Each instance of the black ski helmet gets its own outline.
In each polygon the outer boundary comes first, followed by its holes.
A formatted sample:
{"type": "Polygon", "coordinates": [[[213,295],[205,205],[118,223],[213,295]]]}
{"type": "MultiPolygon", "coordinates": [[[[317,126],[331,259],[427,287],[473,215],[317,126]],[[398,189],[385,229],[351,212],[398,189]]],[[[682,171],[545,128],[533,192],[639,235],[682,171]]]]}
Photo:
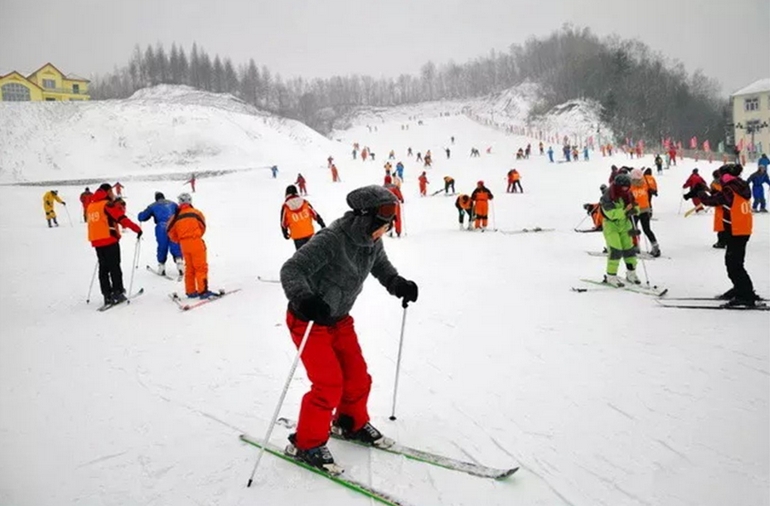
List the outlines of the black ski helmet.
{"type": "Polygon", "coordinates": [[[156,191],[155,194],[155,200],[156,202],[160,200],[165,199],[165,197],[163,193],[159,191],[156,191]]]}
{"type": "Polygon", "coordinates": [[[285,193],[286,196],[293,195],[297,195],[298,193],[297,189],[295,185],[290,185],[288,186],[287,187],[285,193]]]}

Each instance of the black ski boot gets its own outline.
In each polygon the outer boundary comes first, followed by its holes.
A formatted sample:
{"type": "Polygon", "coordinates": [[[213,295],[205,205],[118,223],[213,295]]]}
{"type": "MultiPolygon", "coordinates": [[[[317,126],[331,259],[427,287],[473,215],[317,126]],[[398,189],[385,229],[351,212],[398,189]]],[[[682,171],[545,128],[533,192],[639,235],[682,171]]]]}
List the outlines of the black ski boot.
{"type": "Polygon", "coordinates": [[[296,440],[296,433],[292,433],[288,438],[291,443],[285,448],[285,453],[290,456],[313,467],[317,468],[334,475],[340,475],[344,470],[334,462],[333,456],[325,443],[310,449],[305,450],[297,448],[295,444],[296,440]]]}
{"type": "Polygon", "coordinates": [[[716,295],[716,299],[721,300],[730,300],[734,298],[735,296],[735,290],[736,289],[732,288],[722,294],[717,296],[716,295]]]}
{"type": "Polygon", "coordinates": [[[118,304],[126,301],[128,299],[127,298],[124,293],[120,292],[113,294],[113,304],[118,304]]]}
{"type": "Polygon", "coordinates": [[[755,295],[746,297],[742,296],[737,296],[732,298],[723,305],[726,307],[756,307],[757,303],[755,295]]]}
{"type": "Polygon", "coordinates": [[[352,417],[345,415],[340,415],[333,423],[332,430],[334,434],[347,440],[353,441],[367,445],[385,448],[392,446],[395,442],[392,440],[383,436],[383,434],[370,423],[366,422],[360,429],[352,431],[353,421],[352,417]]]}

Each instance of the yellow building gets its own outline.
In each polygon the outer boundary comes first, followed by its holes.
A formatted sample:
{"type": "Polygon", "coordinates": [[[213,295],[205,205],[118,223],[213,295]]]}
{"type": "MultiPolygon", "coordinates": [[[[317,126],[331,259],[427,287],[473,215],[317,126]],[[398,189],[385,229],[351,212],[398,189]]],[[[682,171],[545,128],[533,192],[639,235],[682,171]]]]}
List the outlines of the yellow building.
{"type": "Polygon", "coordinates": [[[60,101],[89,100],[88,89],[88,80],[73,76],[67,76],[49,62],[26,77],[18,72],[14,71],[0,77],[0,101],[60,101]]]}

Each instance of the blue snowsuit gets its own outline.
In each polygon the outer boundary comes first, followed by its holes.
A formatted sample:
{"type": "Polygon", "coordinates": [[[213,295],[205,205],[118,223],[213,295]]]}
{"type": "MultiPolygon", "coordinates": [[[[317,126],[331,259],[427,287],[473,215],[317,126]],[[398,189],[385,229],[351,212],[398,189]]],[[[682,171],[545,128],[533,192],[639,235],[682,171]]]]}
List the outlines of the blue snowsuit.
{"type": "Polygon", "coordinates": [[[770,178],[765,170],[763,173],[758,170],[750,176],[746,181],[752,185],[753,202],[751,210],[766,210],[766,202],[763,184],[768,184],[770,187],[770,178]]]}
{"type": "Polygon", "coordinates": [[[165,264],[169,250],[174,259],[178,259],[182,258],[180,246],[176,243],[170,241],[167,232],[167,224],[177,211],[177,204],[166,199],[161,199],[151,204],[137,216],[140,222],[149,221],[152,217],[155,222],[155,233],[157,244],[157,259],[159,264],[165,264]]]}
{"type": "Polygon", "coordinates": [[[404,167],[402,163],[400,161],[396,166],[395,172],[399,179],[401,179],[403,182],[403,173],[404,167]]]}
{"type": "Polygon", "coordinates": [[[550,162],[552,163],[554,162],[553,155],[554,151],[550,146],[547,152],[549,157],[550,162]]]}

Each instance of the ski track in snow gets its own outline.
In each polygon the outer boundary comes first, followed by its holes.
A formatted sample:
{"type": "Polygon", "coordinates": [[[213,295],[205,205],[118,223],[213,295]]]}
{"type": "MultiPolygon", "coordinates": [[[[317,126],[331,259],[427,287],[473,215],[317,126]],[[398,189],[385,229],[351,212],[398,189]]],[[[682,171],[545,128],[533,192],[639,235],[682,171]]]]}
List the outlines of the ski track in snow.
{"type": "MultiPolygon", "coordinates": [[[[512,154],[528,140],[485,127],[464,116],[438,117],[442,104],[418,106],[353,122],[329,141],[294,123],[243,110],[241,104],[175,94],[166,115],[151,93],[116,104],[110,132],[96,104],[80,111],[35,108],[28,116],[14,108],[10,146],[1,146],[15,160],[3,178],[38,180],[168,172],[161,142],[176,131],[171,150],[210,141],[219,147],[193,155],[210,170],[277,164],[282,170],[274,181],[268,171],[244,171],[200,180],[194,203],[206,216],[211,286],[242,289],[241,293],[182,314],[166,295],[179,287],[144,270],[155,261],[154,233],[147,223],[134,285],[146,293],[133,304],[100,314],[84,302],[95,259],[79,219],[78,186],[59,187],[74,223],[58,205],[60,228],[47,229],[41,207],[42,188],[0,187],[0,264],[2,324],[0,358],[0,505],[135,505],[366,504],[362,497],[266,455],[251,489],[244,488],[257,452],[237,439],[240,432],[263,436],[296,351],[285,328],[285,298],[277,285],[256,278],[274,279],[295,248],[281,237],[277,219],[285,188],[301,172],[308,179],[311,203],[329,223],[346,211],[345,194],[356,186],[381,182],[389,149],[405,162],[405,239],[385,239],[388,256],[403,275],[419,282],[420,298],[407,315],[396,422],[389,421],[402,308],[375,280],[369,280],[352,313],[373,381],[369,408],[375,425],[403,444],[491,466],[522,466],[507,482],[493,482],[333,441],[330,448],[349,474],[419,505],[720,506],[725,504],[770,505],[770,347],[768,314],[662,309],[649,296],[615,290],[570,291],[582,278],[601,279],[606,259],[585,254],[602,248],[602,235],[571,232],[584,213],[582,203],[595,202],[612,164],[637,164],[620,156],[570,164],[550,164],[544,156],[516,162],[512,154]],[[418,197],[416,177],[427,170],[431,193],[451,174],[461,192],[470,193],[479,178],[496,194],[490,222],[503,231],[546,226],[556,231],[533,234],[475,234],[458,231],[454,197],[418,197]],[[64,121],[97,130],[75,131],[44,149],[38,137],[48,121],[64,121]],[[514,166],[522,173],[525,194],[505,195],[505,173],[514,166]],[[416,152],[434,151],[434,168],[425,169],[404,156],[409,145],[416,152]],[[354,140],[378,153],[376,163],[349,159],[354,140]],[[345,183],[332,184],[324,161],[332,154],[345,183]],[[400,130],[409,115],[424,117],[426,125],[400,130]],[[147,149],[117,148],[119,136],[133,146],[146,139],[147,149]],[[483,151],[480,159],[467,158],[471,146],[483,151]]],[[[727,289],[722,252],[713,250],[712,216],[678,216],[681,184],[696,164],[705,175],[717,166],[686,161],[660,175],[653,226],[668,261],[646,260],[651,283],[669,288],[671,296],[712,295],[727,289]]],[[[767,215],[757,215],[745,262],[760,295],[770,296],[770,222],[767,215]]],[[[190,188],[179,181],[135,181],[127,183],[129,217],[134,218],[160,189],[170,197],[190,188]]],[[[295,418],[309,382],[299,366],[281,414],[295,418]]],[[[129,230],[122,241],[124,281],[128,283],[135,239],[129,230]]],[[[283,444],[288,431],[276,429],[271,442],[283,444]]]]}

